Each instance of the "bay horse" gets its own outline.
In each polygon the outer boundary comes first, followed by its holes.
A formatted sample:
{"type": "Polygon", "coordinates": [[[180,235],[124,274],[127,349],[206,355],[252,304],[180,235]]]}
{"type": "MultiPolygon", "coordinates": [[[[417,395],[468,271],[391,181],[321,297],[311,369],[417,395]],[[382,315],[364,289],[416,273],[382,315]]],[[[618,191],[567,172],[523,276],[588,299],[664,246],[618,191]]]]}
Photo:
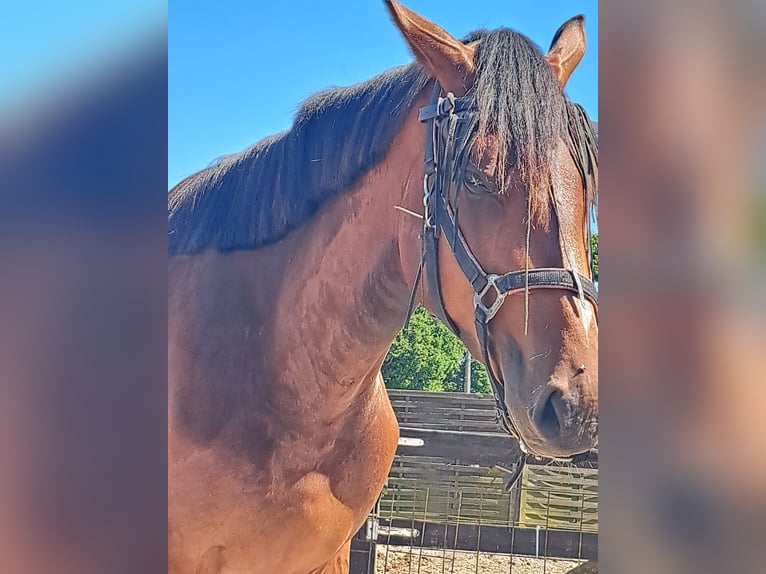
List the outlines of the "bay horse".
{"type": "Polygon", "coordinates": [[[508,29],[476,32],[462,42],[394,0],[385,1],[390,14],[417,60],[358,85],[318,94],[302,104],[292,127],[185,179],[169,193],[169,511],[169,571],[175,573],[323,574],[348,572],[350,541],[379,496],[397,447],[398,426],[379,371],[390,344],[417,303],[443,318],[475,357],[482,357],[491,375],[501,422],[531,454],[563,458],[592,448],[597,436],[597,308],[588,259],[588,212],[596,194],[597,148],[585,111],[565,98],[564,86],[586,51],[583,17],[573,18],[560,27],[546,55],[523,35],[508,29]]]}

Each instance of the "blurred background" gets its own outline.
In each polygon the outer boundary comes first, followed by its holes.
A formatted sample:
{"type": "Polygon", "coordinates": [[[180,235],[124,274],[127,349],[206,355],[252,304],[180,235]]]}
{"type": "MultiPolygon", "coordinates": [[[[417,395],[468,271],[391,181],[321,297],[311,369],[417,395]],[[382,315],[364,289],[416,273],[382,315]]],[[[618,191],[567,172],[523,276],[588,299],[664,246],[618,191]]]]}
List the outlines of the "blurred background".
{"type": "Polygon", "coordinates": [[[600,564],[605,572],[761,572],[766,562],[766,453],[764,421],[766,410],[766,255],[764,233],[766,198],[765,37],[766,13],[763,2],[706,0],[629,2],[620,0],[601,4],[600,180],[600,375],[600,564]]]}
{"type": "Polygon", "coordinates": [[[167,66],[166,4],[159,2],[32,2],[4,3],[0,28],[0,572],[19,574],[134,574],[166,571],[166,286],[167,66]]]}
{"type": "MultiPolygon", "coordinates": [[[[193,162],[168,171],[168,127],[167,4],[152,2],[76,2],[31,2],[6,5],[0,25],[0,485],[0,552],[4,572],[161,572],[166,570],[165,320],[166,194],[170,182],[214,159],[218,150],[202,150],[193,162]]],[[[599,6],[599,75],[598,114],[601,156],[600,239],[601,418],[600,431],[600,565],[604,572],[762,572],[766,563],[766,432],[766,109],[766,7],[756,0],[614,1],[599,6]]],[[[492,12],[481,0],[456,7],[448,16],[460,19],[461,11],[492,12]]],[[[437,19],[440,3],[428,9],[423,0],[412,6],[437,19]]],[[[226,3],[191,2],[226,14],[226,3]]],[[[260,16],[265,22],[275,3],[263,2],[260,16]]],[[[299,2],[284,2],[299,16],[307,7],[299,2]]],[[[187,3],[170,7],[171,31],[175,12],[187,3]]]]}

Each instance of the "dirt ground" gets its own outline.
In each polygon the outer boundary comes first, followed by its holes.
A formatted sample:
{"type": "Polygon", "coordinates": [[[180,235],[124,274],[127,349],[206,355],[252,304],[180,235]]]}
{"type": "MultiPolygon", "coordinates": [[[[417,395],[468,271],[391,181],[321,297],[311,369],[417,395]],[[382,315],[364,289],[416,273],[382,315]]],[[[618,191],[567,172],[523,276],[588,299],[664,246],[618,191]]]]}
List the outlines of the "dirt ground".
{"type": "Polygon", "coordinates": [[[540,559],[516,556],[511,559],[509,555],[463,552],[458,552],[435,550],[423,550],[416,548],[402,547],[379,545],[377,549],[377,574],[558,574],[564,574],[583,563],[579,561],[552,559],[540,559]]]}

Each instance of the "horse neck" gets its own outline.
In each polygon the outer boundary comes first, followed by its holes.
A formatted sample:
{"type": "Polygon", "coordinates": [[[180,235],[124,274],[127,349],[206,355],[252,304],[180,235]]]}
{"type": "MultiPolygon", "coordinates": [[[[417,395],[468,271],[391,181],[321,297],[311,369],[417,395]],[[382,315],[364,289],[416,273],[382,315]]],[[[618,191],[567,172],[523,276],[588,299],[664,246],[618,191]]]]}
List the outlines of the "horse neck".
{"type": "Polygon", "coordinates": [[[381,163],[360,179],[356,186],[333,201],[306,227],[283,243],[281,259],[286,262],[276,304],[273,308],[274,341],[282,341],[282,346],[274,349],[281,370],[277,375],[290,395],[320,397],[326,406],[332,397],[340,398],[335,407],[342,409],[360,393],[372,388],[389,346],[404,322],[419,258],[421,220],[394,208],[399,205],[416,211],[422,203],[422,181],[423,127],[416,120],[416,106],[381,163]]]}

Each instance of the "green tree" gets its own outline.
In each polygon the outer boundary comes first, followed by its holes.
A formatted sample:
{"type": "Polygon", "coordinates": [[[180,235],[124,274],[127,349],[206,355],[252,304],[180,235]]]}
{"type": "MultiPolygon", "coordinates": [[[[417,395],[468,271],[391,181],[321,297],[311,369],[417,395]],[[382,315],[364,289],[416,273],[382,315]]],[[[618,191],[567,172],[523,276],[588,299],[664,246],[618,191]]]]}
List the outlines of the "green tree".
{"type": "MultiPolygon", "coordinates": [[[[387,387],[399,389],[455,392],[462,392],[465,387],[465,349],[461,341],[450,332],[448,328],[421,307],[414,312],[408,327],[398,334],[381,368],[387,387]]],[[[491,389],[486,370],[479,362],[472,360],[472,379],[471,388],[473,392],[490,393],[491,389]]]]}
{"type": "Polygon", "coordinates": [[[415,390],[444,391],[450,387],[450,381],[454,374],[460,367],[464,351],[462,343],[440,322],[430,316],[426,310],[421,307],[413,313],[409,325],[398,334],[382,366],[382,371],[386,384],[390,388],[415,390]]]}
{"type": "MultiPolygon", "coordinates": [[[[491,386],[486,369],[481,363],[471,358],[471,392],[488,394],[492,392],[491,386]]],[[[465,388],[465,353],[461,360],[459,368],[452,374],[446,386],[448,391],[459,392],[463,392],[465,388]]]]}
{"type": "Polygon", "coordinates": [[[591,245],[593,256],[593,265],[594,281],[598,282],[598,233],[594,233],[591,237],[591,245]]]}

